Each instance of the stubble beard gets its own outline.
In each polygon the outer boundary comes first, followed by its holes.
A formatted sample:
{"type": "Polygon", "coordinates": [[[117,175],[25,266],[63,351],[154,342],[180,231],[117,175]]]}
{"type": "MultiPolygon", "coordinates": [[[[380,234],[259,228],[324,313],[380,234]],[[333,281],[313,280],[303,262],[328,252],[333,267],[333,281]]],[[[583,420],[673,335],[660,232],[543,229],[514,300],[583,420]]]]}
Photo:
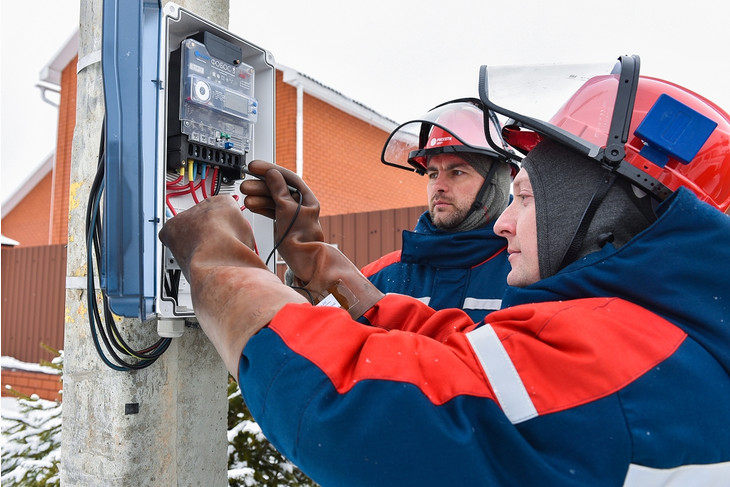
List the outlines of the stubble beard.
{"type": "Polygon", "coordinates": [[[463,221],[467,214],[467,209],[452,206],[452,211],[448,212],[436,212],[433,208],[429,208],[429,213],[431,220],[436,227],[443,230],[449,230],[455,228],[463,221]]]}

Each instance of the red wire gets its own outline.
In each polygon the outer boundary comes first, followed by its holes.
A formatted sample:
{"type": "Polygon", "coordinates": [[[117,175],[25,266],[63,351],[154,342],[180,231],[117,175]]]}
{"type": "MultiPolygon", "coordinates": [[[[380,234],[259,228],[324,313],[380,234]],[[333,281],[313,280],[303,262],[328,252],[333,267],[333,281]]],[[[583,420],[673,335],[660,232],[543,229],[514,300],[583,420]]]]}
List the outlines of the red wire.
{"type": "Polygon", "coordinates": [[[196,193],[196,188],[194,184],[194,181],[190,181],[189,184],[190,189],[190,193],[192,196],[195,203],[198,204],[199,202],[199,200],[196,193]]]}
{"type": "Polygon", "coordinates": [[[211,187],[210,191],[211,195],[215,195],[215,184],[217,180],[219,168],[216,166],[213,173],[213,177],[211,183],[211,187]]]}
{"type": "Polygon", "coordinates": [[[166,199],[166,203],[173,216],[174,216],[177,214],[171,202],[170,201],[170,195],[167,195],[166,199]]]}
{"type": "Polygon", "coordinates": [[[173,197],[182,196],[188,194],[190,194],[190,188],[187,188],[183,191],[174,193],[170,193],[169,192],[168,197],[173,197]]]}
{"type": "Polygon", "coordinates": [[[166,195],[166,200],[168,208],[170,209],[173,215],[173,216],[177,214],[169,198],[190,194],[190,186],[186,186],[182,187],[169,188],[172,189],[182,189],[182,191],[176,192],[171,192],[166,195]]]}
{"type": "Polygon", "coordinates": [[[172,187],[178,183],[183,179],[183,175],[181,173],[176,180],[168,182],[166,182],[166,187],[172,189],[172,187]]]}

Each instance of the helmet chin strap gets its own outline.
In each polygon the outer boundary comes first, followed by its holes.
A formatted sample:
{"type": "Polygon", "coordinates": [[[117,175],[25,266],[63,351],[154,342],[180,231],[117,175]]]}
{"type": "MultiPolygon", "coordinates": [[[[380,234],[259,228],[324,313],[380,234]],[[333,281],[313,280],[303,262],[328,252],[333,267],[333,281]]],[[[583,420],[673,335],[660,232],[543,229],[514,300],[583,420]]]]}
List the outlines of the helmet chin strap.
{"type": "Polygon", "coordinates": [[[578,227],[564,256],[558,269],[562,269],[572,262],[576,260],[582,247],[589,228],[592,221],[598,208],[603,201],[608,192],[616,180],[616,174],[608,169],[604,174],[581,218],[578,227]]]}

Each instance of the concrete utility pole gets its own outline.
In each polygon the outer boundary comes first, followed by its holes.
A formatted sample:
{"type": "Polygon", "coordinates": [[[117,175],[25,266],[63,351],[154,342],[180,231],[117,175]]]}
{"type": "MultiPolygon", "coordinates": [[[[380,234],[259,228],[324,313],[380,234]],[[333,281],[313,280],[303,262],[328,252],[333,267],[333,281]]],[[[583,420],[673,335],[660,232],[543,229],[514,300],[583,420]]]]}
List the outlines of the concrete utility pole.
{"type": "MultiPolygon", "coordinates": [[[[199,328],[188,328],[151,367],[136,372],[118,372],[106,367],[96,353],[89,330],[85,289],[67,288],[66,299],[62,448],[61,453],[61,481],[64,486],[114,487],[143,486],[227,486],[227,372],[217,353],[199,328]]],[[[85,211],[91,184],[96,170],[104,107],[101,65],[99,61],[102,35],[102,0],[81,0],[76,122],[73,141],[69,220],[69,236],[67,274],[69,283],[86,276],[85,211]]],[[[177,0],[177,4],[225,28],[229,18],[229,0],[177,0]]],[[[150,345],[158,339],[155,324],[143,324],[134,319],[125,319],[117,324],[126,340],[133,346],[150,345]]]]}

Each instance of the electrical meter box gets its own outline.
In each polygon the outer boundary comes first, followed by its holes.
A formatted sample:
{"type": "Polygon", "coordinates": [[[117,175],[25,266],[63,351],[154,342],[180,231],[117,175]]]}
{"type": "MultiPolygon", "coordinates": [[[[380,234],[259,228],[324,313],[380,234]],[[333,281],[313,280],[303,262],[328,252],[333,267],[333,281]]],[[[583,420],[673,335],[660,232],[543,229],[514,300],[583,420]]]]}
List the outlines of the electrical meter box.
{"type": "MultiPolygon", "coordinates": [[[[187,283],[172,255],[159,241],[157,234],[168,219],[213,195],[225,194],[244,204],[239,188],[245,167],[253,158],[275,162],[275,69],[272,55],[265,50],[173,3],[143,2],[133,9],[119,0],[105,2],[102,59],[107,113],[105,143],[104,220],[100,280],[111,310],[117,315],[157,321],[159,335],[168,337],[181,336],[185,321],[195,317],[187,283]]],[[[252,224],[259,252],[267,256],[274,246],[273,221],[242,209],[245,218],[252,224]]]]}
{"type": "Polygon", "coordinates": [[[242,49],[221,39],[207,31],[183,41],[179,49],[173,52],[170,61],[169,75],[171,79],[179,79],[179,83],[170,83],[169,99],[179,99],[179,104],[171,104],[168,108],[168,167],[183,166],[187,159],[216,164],[227,174],[236,178],[245,162],[246,155],[251,152],[254,126],[258,119],[258,103],[254,95],[255,68],[241,61],[242,49]]]}
{"type": "MultiPolygon", "coordinates": [[[[158,191],[165,196],[158,201],[161,223],[202,200],[216,194],[228,194],[243,204],[243,195],[238,191],[245,167],[253,158],[275,161],[275,71],[271,54],[258,47],[172,3],[168,3],[163,9],[162,21],[161,68],[165,68],[160,100],[160,114],[165,113],[167,132],[161,135],[160,146],[165,148],[160,155],[165,162],[158,172],[165,177],[158,182],[158,191]]],[[[162,320],[159,331],[175,336],[180,320],[194,316],[187,284],[171,254],[160,245],[158,266],[160,274],[156,311],[162,320]]],[[[259,250],[265,256],[274,247],[273,224],[269,219],[244,211],[245,215],[253,227],[259,250]]]]}

